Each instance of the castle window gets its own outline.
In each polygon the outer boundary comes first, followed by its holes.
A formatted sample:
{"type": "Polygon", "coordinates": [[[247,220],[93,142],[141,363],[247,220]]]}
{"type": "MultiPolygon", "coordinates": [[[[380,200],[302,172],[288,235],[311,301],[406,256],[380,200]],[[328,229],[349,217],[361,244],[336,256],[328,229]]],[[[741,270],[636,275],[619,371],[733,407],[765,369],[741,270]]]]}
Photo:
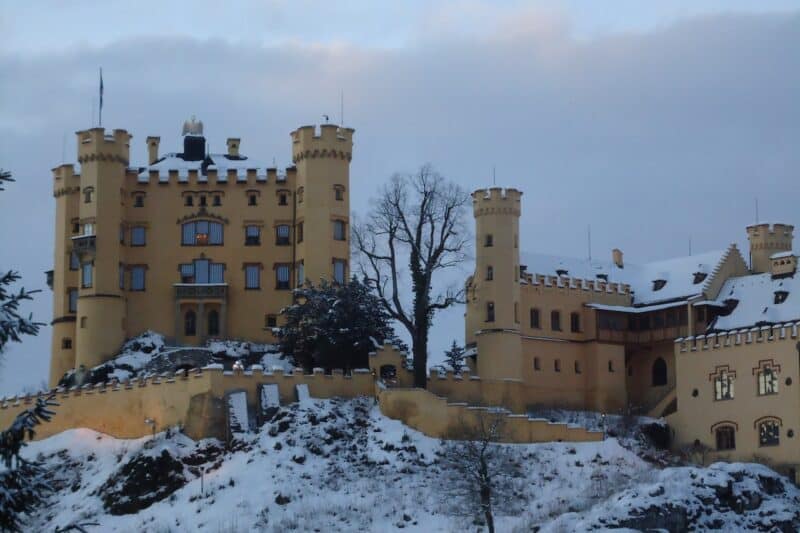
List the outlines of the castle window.
{"type": "Polygon", "coordinates": [[[580,316],[577,312],[572,312],[570,316],[571,332],[575,333],[579,333],[581,331],[580,326],[580,316]]]}
{"type": "Polygon", "coordinates": [[[296,195],[298,204],[299,203],[303,203],[304,197],[304,187],[298,187],[296,195]]]}
{"type": "Polygon", "coordinates": [[[94,228],[94,224],[92,223],[85,223],[83,226],[83,235],[94,235],[95,233],[94,228]]]}
{"type": "Polygon", "coordinates": [[[207,320],[208,324],[207,332],[209,336],[218,336],[220,333],[220,327],[219,312],[216,310],[211,310],[208,314],[207,320]]]}
{"type": "Polygon", "coordinates": [[[120,289],[124,291],[125,285],[125,269],[124,265],[120,263],[118,269],[118,284],[120,289]]]}
{"type": "Polygon", "coordinates": [[[300,261],[297,265],[297,282],[298,286],[302,286],[303,285],[305,281],[304,274],[304,265],[303,261],[300,261]]]}
{"type": "Polygon", "coordinates": [[[486,280],[489,281],[493,280],[493,267],[491,266],[487,266],[486,276],[486,280]]]}
{"type": "Polygon", "coordinates": [[[333,277],[335,282],[341,284],[345,283],[346,261],[341,259],[334,259],[333,264],[333,277]]]}
{"type": "Polygon", "coordinates": [[[551,314],[551,329],[554,331],[561,331],[560,316],[560,312],[558,311],[552,311],[551,314]]]}
{"type": "Polygon", "coordinates": [[[207,283],[217,284],[224,283],[224,277],[225,263],[214,263],[207,259],[197,259],[190,263],[180,265],[181,283],[189,284],[200,283],[204,284],[207,283]]]}
{"type": "Polygon", "coordinates": [[[144,207],[144,195],[142,194],[138,194],[134,196],[134,207],[139,208],[144,207]]]}
{"type": "Polygon", "coordinates": [[[716,448],[718,451],[735,450],[735,427],[728,425],[718,427],[715,431],[716,448]]]}
{"type": "Polygon", "coordinates": [[[338,201],[343,201],[344,199],[344,190],[345,192],[344,186],[340,185],[334,185],[335,200],[338,201]]]}
{"type": "Polygon", "coordinates": [[[667,281],[662,279],[656,279],[658,280],[653,280],[653,285],[652,290],[654,291],[658,291],[660,290],[666,285],[667,281]]]}
{"type": "Polygon", "coordinates": [[[285,290],[290,288],[290,268],[288,264],[277,264],[275,268],[276,276],[276,289],[281,290],[285,290]]]}
{"type": "Polygon", "coordinates": [[[776,394],[778,393],[778,378],[776,369],[769,366],[767,366],[757,371],[758,387],[758,395],[760,396],[776,394]]]}
{"type": "Polygon", "coordinates": [[[248,264],[244,266],[245,274],[245,288],[249,290],[253,290],[260,289],[260,278],[261,264],[248,264]]]}
{"type": "Polygon", "coordinates": [[[193,201],[193,196],[191,195],[186,195],[184,199],[184,205],[189,207],[193,206],[194,202],[193,201]]]}
{"type": "Polygon", "coordinates": [[[514,321],[515,323],[519,323],[518,308],[518,302],[514,302],[514,321]]]}
{"type": "Polygon", "coordinates": [[[265,316],[265,327],[268,328],[272,328],[277,327],[277,316],[273,314],[269,314],[265,316]]]}
{"type": "Polygon", "coordinates": [[[770,419],[760,422],[758,425],[759,445],[763,447],[768,446],[779,446],[780,424],[776,419],[770,419]]]}
{"type": "Polygon", "coordinates": [[[726,370],[721,370],[713,377],[714,389],[714,397],[716,401],[729,400],[734,398],[734,384],[735,374],[726,370]]]}
{"type": "Polygon", "coordinates": [[[290,245],[290,226],[286,224],[281,224],[276,226],[276,245],[282,246],[283,245],[290,245]]]}
{"type": "Polygon", "coordinates": [[[70,338],[62,338],[61,348],[66,350],[68,349],[72,349],[72,339],[70,338]]]}
{"type": "Polygon", "coordinates": [[[199,205],[204,207],[207,206],[207,198],[205,195],[201,195],[199,198],[199,205]]]}
{"type": "Polygon", "coordinates": [[[297,233],[296,238],[297,236],[297,243],[302,243],[304,238],[304,223],[300,221],[297,225],[297,230],[296,228],[297,233]]]}
{"type": "Polygon", "coordinates": [[[494,302],[487,302],[486,307],[486,322],[494,322],[495,320],[495,307],[494,302]]]}
{"type": "Polygon", "coordinates": [[[557,372],[561,372],[561,363],[560,359],[555,359],[554,362],[554,371],[557,372]]]}
{"type": "Polygon", "coordinates": [[[493,235],[491,234],[487,234],[485,237],[485,247],[492,247],[493,245],[493,235]]]}
{"type": "Polygon", "coordinates": [[[278,205],[283,206],[289,205],[288,204],[288,194],[285,192],[280,192],[278,195],[278,205]]]}
{"type": "Polygon", "coordinates": [[[784,291],[783,290],[779,291],[775,291],[774,294],[774,304],[780,304],[784,302],[785,302],[789,294],[788,291],[784,291]]]}
{"type": "Polygon", "coordinates": [[[530,327],[536,329],[540,329],[540,311],[535,308],[530,308],[530,327]]]}
{"type": "Polygon", "coordinates": [[[339,241],[346,241],[346,230],[345,232],[346,225],[344,221],[338,220],[333,221],[333,239],[339,241]]]}
{"type": "Polygon", "coordinates": [[[140,265],[130,267],[131,274],[131,278],[130,291],[145,291],[145,273],[146,267],[140,265]]]}
{"type": "Polygon", "coordinates": [[[247,225],[245,228],[245,246],[253,246],[260,245],[260,227],[256,225],[247,225]]]}
{"type": "Polygon", "coordinates": [[[182,245],[187,246],[223,245],[223,223],[206,221],[201,221],[182,223],[182,245]]]}
{"type": "Polygon", "coordinates": [[[68,311],[72,313],[78,312],[77,311],[78,293],[78,289],[74,288],[70,288],[68,291],[68,311]]]}
{"type": "Polygon", "coordinates": [[[256,206],[257,204],[257,195],[255,194],[249,194],[248,197],[248,205],[251,206],[256,206]]]}
{"type": "Polygon", "coordinates": [[[698,284],[702,282],[706,279],[707,275],[706,273],[702,272],[695,272],[693,275],[693,284],[698,284]]]}
{"type": "Polygon", "coordinates": [[[84,263],[81,268],[81,282],[83,288],[88,288],[92,287],[93,279],[93,267],[92,263],[84,263]]]}
{"type": "Polygon", "coordinates": [[[221,206],[221,196],[219,195],[214,195],[213,198],[213,206],[221,206]]]}
{"type": "Polygon", "coordinates": [[[146,242],[146,228],[143,226],[133,226],[131,229],[131,235],[130,246],[145,246],[146,242]]]}
{"type": "Polygon", "coordinates": [[[667,364],[663,358],[659,357],[654,362],[652,368],[652,386],[662,386],[667,385],[668,380],[667,371],[667,364]]]}
{"type": "Polygon", "coordinates": [[[574,363],[574,368],[575,374],[581,374],[582,371],[581,368],[580,362],[576,360],[574,363]]]}
{"type": "Polygon", "coordinates": [[[609,360],[608,363],[607,367],[609,373],[613,373],[615,372],[613,360],[609,360]]]}
{"type": "Polygon", "coordinates": [[[80,318],[80,326],[83,330],[84,329],[88,327],[88,317],[84,316],[80,318]]]}
{"type": "Polygon", "coordinates": [[[74,271],[79,269],[80,263],[78,254],[74,251],[73,250],[70,254],[70,256],[69,269],[74,271]]]}
{"type": "Polygon", "coordinates": [[[534,357],[533,362],[533,366],[535,371],[540,371],[541,369],[541,365],[539,357],[534,357]]]}
{"type": "Polygon", "coordinates": [[[188,310],[184,316],[184,336],[196,336],[196,313],[192,310],[188,310]]]}
{"type": "Polygon", "coordinates": [[[77,221],[73,221],[72,224],[72,232],[73,234],[77,234],[80,233],[80,223],[77,221]]]}
{"type": "Polygon", "coordinates": [[[83,190],[84,199],[84,203],[91,203],[93,198],[94,188],[92,187],[88,187],[83,190]]]}

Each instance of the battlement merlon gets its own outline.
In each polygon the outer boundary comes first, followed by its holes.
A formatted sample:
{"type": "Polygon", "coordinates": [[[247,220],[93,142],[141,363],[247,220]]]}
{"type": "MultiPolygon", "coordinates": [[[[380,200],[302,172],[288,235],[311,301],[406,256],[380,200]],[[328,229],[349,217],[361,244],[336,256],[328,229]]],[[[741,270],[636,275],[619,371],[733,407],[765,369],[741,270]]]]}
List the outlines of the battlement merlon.
{"type": "Polygon", "coordinates": [[[791,237],[793,232],[794,226],[789,224],[775,223],[774,224],[768,223],[758,223],[760,224],[749,225],[746,229],[749,236],[757,236],[776,235],[780,236],[782,235],[791,237]]]}
{"type": "Polygon", "coordinates": [[[123,129],[114,129],[111,134],[106,133],[105,128],[99,127],[76,132],[78,147],[78,162],[82,164],[93,161],[115,161],[125,165],[129,165],[130,141],[133,136],[123,129]]]}
{"type": "Polygon", "coordinates": [[[304,158],[325,157],[337,157],[350,161],[352,156],[353,136],[355,130],[351,128],[346,128],[333,124],[324,124],[319,127],[319,135],[314,125],[300,127],[291,133],[293,162],[296,162],[304,158]]]}
{"type": "Polygon", "coordinates": [[[536,287],[543,287],[547,289],[560,289],[588,291],[602,293],[630,295],[631,291],[629,284],[605,281],[600,279],[588,279],[563,276],[555,276],[531,273],[526,273],[524,278],[527,286],[536,287]]]}
{"type": "Polygon", "coordinates": [[[680,352],[706,351],[739,346],[743,344],[781,342],[785,342],[796,346],[800,330],[800,322],[769,325],[744,329],[726,331],[675,339],[675,345],[680,352]]]}
{"type": "Polygon", "coordinates": [[[491,187],[487,189],[478,189],[472,193],[474,216],[478,216],[486,214],[510,214],[519,216],[521,212],[521,201],[522,191],[514,188],[491,187]]]}

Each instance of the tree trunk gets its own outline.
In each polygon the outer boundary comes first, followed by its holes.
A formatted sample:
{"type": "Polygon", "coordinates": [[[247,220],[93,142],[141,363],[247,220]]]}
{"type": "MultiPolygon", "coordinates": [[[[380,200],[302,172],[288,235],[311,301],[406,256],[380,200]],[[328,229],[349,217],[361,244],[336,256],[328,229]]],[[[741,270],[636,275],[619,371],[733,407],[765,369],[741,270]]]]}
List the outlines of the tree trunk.
{"type": "Polygon", "coordinates": [[[489,533],[494,533],[495,529],[494,526],[492,509],[491,504],[491,487],[487,484],[483,484],[480,491],[481,499],[481,504],[489,533]]]}
{"type": "Polygon", "coordinates": [[[414,387],[426,389],[427,387],[427,330],[424,334],[418,333],[413,340],[413,349],[414,383],[414,387]]]}

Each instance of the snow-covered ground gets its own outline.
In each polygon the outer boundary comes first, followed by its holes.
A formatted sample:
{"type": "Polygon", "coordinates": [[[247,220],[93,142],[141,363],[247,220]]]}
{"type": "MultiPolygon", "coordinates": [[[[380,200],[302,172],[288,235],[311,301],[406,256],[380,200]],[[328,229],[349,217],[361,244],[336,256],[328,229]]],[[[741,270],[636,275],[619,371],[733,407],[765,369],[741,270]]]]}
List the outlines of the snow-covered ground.
{"type": "MultiPolygon", "coordinates": [[[[176,432],[158,434],[155,439],[119,440],[88,430],[72,430],[28,446],[23,454],[43,464],[56,491],[47,503],[29,518],[30,531],[50,531],[73,521],[98,523],[87,531],[221,532],[270,531],[387,531],[400,529],[420,532],[478,530],[466,505],[447,491],[448,474],[438,460],[441,443],[383,416],[370,398],[351,400],[310,400],[283,407],[256,432],[239,434],[230,449],[213,440],[194,442],[176,432]]],[[[516,493],[514,505],[497,504],[497,531],[529,531],[537,525],[544,531],[575,531],[622,526],[637,529],[653,527],[736,530],[794,530],[800,527],[800,491],[766,467],[749,464],[715,464],[708,468],[676,467],[661,469],[643,459],[612,437],[600,443],[509,445],[522,468],[523,477],[515,481],[516,493]]]]}

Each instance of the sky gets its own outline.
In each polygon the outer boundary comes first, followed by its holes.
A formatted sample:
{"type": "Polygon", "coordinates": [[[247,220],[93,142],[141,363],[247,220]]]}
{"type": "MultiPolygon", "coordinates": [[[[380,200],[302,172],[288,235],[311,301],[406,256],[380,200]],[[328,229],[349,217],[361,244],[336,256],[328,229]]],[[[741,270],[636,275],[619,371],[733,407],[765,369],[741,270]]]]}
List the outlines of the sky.
{"type": "MultiPolygon", "coordinates": [[[[633,263],[697,252],[720,249],[735,241],[747,255],[745,226],[754,222],[756,200],[761,220],[800,224],[800,3],[784,1],[701,1],[403,2],[340,1],[181,2],[0,1],[0,167],[11,170],[18,181],[0,192],[0,268],[21,270],[25,287],[44,289],[26,309],[42,322],[52,320],[51,297],[42,273],[52,267],[54,205],[50,168],[75,160],[75,131],[94,125],[99,67],[105,78],[103,125],[132,132],[132,164],[145,161],[145,136],[160,134],[162,151],[180,151],[180,125],[192,114],[203,120],[212,150],[222,151],[226,137],[242,137],[241,153],[282,166],[291,164],[289,132],[301,125],[320,123],[324,114],[341,121],[340,97],[344,95],[344,124],[356,129],[351,175],[351,206],[356,217],[366,212],[378,189],[394,172],[409,172],[427,162],[467,190],[492,185],[493,168],[498,184],[523,189],[522,249],[584,258],[590,251],[586,230],[590,227],[592,257],[607,259],[615,246],[633,263]]],[[[0,395],[37,387],[47,377],[50,329],[45,327],[39,336],[7,348],[0,371],[0,395]]],[[[463,307],[438,315],[430,349],[434,362],[453,339],[463,341],[463,307]]],[[[473,267],[468,264],[449,279],[463,279],[473,267]]]]}

